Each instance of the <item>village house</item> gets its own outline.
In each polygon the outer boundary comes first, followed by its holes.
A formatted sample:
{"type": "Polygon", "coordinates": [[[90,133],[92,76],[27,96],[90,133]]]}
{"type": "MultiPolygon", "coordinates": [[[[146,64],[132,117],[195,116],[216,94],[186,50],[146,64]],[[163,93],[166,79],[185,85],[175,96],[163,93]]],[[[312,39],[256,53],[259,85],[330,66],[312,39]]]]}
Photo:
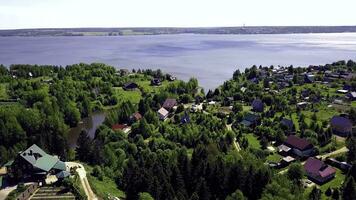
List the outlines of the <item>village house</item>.
{"type": "Polygon", "coordinates": [[[136,112],[129,117],[129,121],[131,124],[136,122],[142,119],[142,115],[138,112],[136,112]]]}
{"type": "Polygon", "coordinates": [[[258,115],[251,113],[247,113],[244,117],[242,121],[239,123],[247,127],[252,127],[256,126],[260,124],[260,117],[258,115]]]}
{"type": "Polygon", "coordinates": [[[173,76],[168,74],[167,77],[168,75],[168,81],[172,81],[171,82],[176,80],[176,77],[173,76]]]}
{"type": "Polygon", "coordinates": [[[317,183],[318,184],[323,184],[332,179],[335,177],[336,171],[334,168],[326,164],[322,161],[312,157],[309,157],[304,165],[304,167],[305,171],[309,179],[317,183]]]}
{"type": "Polygon", "coordinates": [[[169,112],[163,107],[161,107],[157,112],[159,116],[159,119],[164,121],[168,116],[169,112]]]}
{"type": "Polygon", "coordinates": [[[181,123],[184,124],[189,123],[190,122],[190,118],[187,112],[185,112],[181,119],[181,123]]]}
{"type": "Polygon", "coordinates": [[[307,83],[313,83],[315,80],[315,75],[313,74],[305,74],[304,78],[304,82],[307,83]]]}
{"type": "Polygon", "coordinates": [[[345,96],[351,101],[355,101],[356,99],[356,92],[350,92],[345,96]]]}
{"type": "Polygon", "coordinates": [[[328,164],[330,164],[330,165],[340,169],[346,172],[348,172],[348,171],[352,166],[352,165],[346,162],[342,162],[337,160],[333,158],[327,158],[325,162],[328,164]]]}
{"type": "Polygon", "coordinates": [[[132,82],[127,82],[129,83],[125,83],[123,87],[124,90],[129,91],[134,90],[138,88],[138,85],[136,83],[132,82]]]}
{"type": "Polygon", "coordinates": [[[129,125],[123,124],[116,124],[112,125],[112,130],[117,131],[122,131],[127,134],[128,133],[131,131],[131,127],[127,126],[129,125]]]}
{"type": "Polygon", "coordinates": [[[281,125],[285,127],[287,131],[292,132],[294,131],[294,124],[292,120],[285,118],[283,118],[280,123],[281,123],[281,125]]]}
{"type": "Polygon", "coordinates": [[[264,104],[263,104],[262,100],[258,99],[255,99],[252,103],[252,110],[255,112],[263,112],[264,108],[264,104]]]}
{"type": "Polygon", "coordinates": [[[160,86],[161,84],[161,80],[159,78],[155,78],[151,80],[151,85],[154,86],[160,86]]]}
{"type": "Polygon", "coordinates": [[[24,151],[19,153],[12,164],[9,170],[11,172],[18,172],[18,170],[21,170],[22,178],[26,179],[31,178],[37,180],[42,180],[46,179],[49,175],[54,175],[63,171],[66,171],[66,166],[64,162],[60,161],[58,157],[50,155],[45,152],[39,147],[35,144],[34,144],[24,151]]]}
{"type": "Polygon", "coordinates": [[[301,109],[305,109],[309,104],[310,103],[304,101],[302,102],[297,103],[296,107],[297,105],[297,108],[301,109]]]}
{"type": "Polygon", "coordinates": [[[176,99],[168,98],[167,98],[163,104],[163,105],[162,107],[169,111],[173,110],[175,107],[176,105],[177,107],[177,103],[176,99]]]}
{"type": "Polygon", "coordinates": [[[294,135],[290,135],[285,141],[283,144],[278,147],[280,153],[286,155],[292,153],[300,157],[307,157],[311,156],[314,152],[314,146],[307,140],[303,138],[300,138],[294,135]]]}
{"type": "Polygon", "coordinates": [[[347,118],[340,116],[335,116],[330,120],[330,124],[334,134],[336,134],[345,137],[349,136],[352,132],[352,122],[347,118]]]}

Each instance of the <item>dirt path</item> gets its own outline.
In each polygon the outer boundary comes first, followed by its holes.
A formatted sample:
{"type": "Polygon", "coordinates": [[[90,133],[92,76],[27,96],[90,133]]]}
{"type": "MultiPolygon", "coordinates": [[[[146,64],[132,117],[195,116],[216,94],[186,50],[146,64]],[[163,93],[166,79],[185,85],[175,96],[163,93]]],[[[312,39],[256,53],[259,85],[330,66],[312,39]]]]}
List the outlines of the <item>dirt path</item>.
{"type": "Polygon", "coordinates": [[[83,165],[79,163],[71,162],[66,162],[67,168],[70,169],[72,167],[77,167],[77,169],[76,170],[79,176],[81,183],[83,187],[84,191],[88,198],[88,200],[96,200],[98,199],[92,190],[89,183],[87,178],[86,175],[86,171],[83,165]]]}
{"type": "MultiPolygon", "coordinates": [[[[237,151],[240,151],[241,149],[240,145],[239,144],[236,140],[236,137],[233,142],[234,146],[237,151]]],[[[230,131],[232,131],[232,125],[226,125],[227,129],[230,131]]]]}
{"type": "Polygon", "coordinates": [[[322,155],[321,155],[315,157],[320,158],[324,160],[325,158],[335,155],[343,153],[348,152],[348,151],[347,147],[343,147],[339,149],[329,153],[322,155]]]}
{"type": "MultiPolygon", "coordinates": [[[[321,155],[316,156],[316,158],[324,160],[325,159],[330,156],[335,155],[342,153],[348,152],[348,149],[345,147],[343,147],[339,149],[329,153],[321,155]]],[[[288,166],[287,168],[279,172],[279,174],[283,174],[284,173],[288,170],[288,166]]],[[[305,163],[305,161],[300,164],[304,165],[305,163]]]]}
{"type": "Polygon", "coordinates": [[[14,186],[10,187],[3,189],[0,190],[0,200],[5,200],[9,193],[16,189],[17,187],[18,186],[14,186]]]}

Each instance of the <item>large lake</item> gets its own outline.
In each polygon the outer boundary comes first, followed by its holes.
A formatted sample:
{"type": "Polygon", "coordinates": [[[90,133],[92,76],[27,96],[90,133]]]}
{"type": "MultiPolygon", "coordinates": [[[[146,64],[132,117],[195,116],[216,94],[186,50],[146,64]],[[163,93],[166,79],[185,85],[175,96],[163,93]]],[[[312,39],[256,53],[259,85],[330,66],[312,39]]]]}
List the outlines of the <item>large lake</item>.
{"type": "Polygon", "coordinates": [[[239,68],[241,70],[254,64],[259,65],[284,65],[305,66],[312,64],[323,64],[342,59],[356,59],[356,33],[341,33],[339,34],[298,34],[276,35],[206,35],[192,34],[170,35],[107,37],[100,36],[76,37],[0,37],[0,63],[7,65],[14,64],[45,64],[64,65],[82,62],[103,62],[119,68],[160,68],[164,71],[171,73],[182,79],[186,80],[190,77],[196,77],[205,89],[212,89],[223,83],[224,80],[231,78],[233,71],[239,68]]]}

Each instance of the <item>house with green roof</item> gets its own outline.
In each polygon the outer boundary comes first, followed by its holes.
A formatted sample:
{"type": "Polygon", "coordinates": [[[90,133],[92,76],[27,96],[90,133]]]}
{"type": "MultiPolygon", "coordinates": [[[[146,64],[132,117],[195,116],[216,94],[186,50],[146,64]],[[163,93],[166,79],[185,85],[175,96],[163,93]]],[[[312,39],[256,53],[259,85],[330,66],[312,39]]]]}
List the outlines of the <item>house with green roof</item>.
{"type": "Polygon", "coordinates": [[[16,172],[20,172],[23,178],[33,178],[40,179],[45,178],[49,175],[56,174],[62,171],[66,171],[66,166],[64,162],[59,160],[57,156],[50,155],[48,154],[35,144],[34,144],[25,150],[19,153],[14,161],[11,166],[11,171],[16,172]]]}

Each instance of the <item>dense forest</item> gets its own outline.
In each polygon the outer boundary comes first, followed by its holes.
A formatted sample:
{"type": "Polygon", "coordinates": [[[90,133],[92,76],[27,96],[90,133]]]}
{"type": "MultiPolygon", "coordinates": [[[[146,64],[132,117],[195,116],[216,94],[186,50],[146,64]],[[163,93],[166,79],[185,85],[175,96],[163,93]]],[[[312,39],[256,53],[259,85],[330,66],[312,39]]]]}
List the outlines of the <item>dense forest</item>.
{"type": "Polygon", "coordinates": [[[64,67],[58,66],[17,65],[0,66],[0,165],[12,159],[22,150],[35,143],[50,153],[58,155],[64,161],[76,160],[86,164],[91,170],[91,185],[103,200],[109,197],[94,183],[107,184],[114,184],[113,192],[122,190],[125,199],[162,199],[197,200],[224,199],[228,200],[259,199],[267,200],[274,199],[341,199],[350,200],[356,198],[356,137],[352,134],[344,138],[336,136],[330,126],[330,119],[335,115],[347,116],[355,125],[356,119],[356,104],[351,100],[344,100],[343,104],[331,103],[345,97],[338,90],[348,85],[348,91],[356,91],[356,79],[351,76],[356,70],[356,63],[350,60],[337,62],[322,66],[312,66],[304,68],[285,67],[281,68],[254,66],[242,72],[236,70],[232,77],[215,90],[205,92],[200,88],[197,80],[193,78],[186,82],[173,79],[171,75],[163,73],[159,70],[117,70],[113,67],[102,64],[77,64],[64,67]],[[282,169],[271,167],[270,162],[283,158],[273,148],[283,143],[290,134],[303,138],[315,146],[314,155],[324,155],[347,146],[348,151],[334,156],[337,160],[349,163],[351,167],[345,171],[338,170],[336,178],[325,185],[305,187],[306,173],[303,166],[306,158],[296,158],[295,162],[282,169]],[[105,121],[96,131],[94,139],[90,137],[85,129],[81,131],[76,149],[69,149],[67,142],[69,129],[78,125],[82,119],[97,111],[103,111],[107,113],[105,121]],[[246,126],[244,123],[251,114],[261,119],[255,126],[246,126]],[[157,111],[166,106],[168,115],[164,121],[157,111]],[[262,111],[254,110],[254,102],[257,98],[261,103],[262,111]],[[118,124],[130,127],[130,132],[113,128],[118,124]],[[178,101],[173,108],[166,105],[167,98],[178,101]],[[311,82],[305,81],[306,75],[312,73],[315,80],[311,82]],[[301,99],[307,102],[307,107],[303,108],[297,106],[301,99]],[[292,127],[280,122],[285,119],[292,121],[292,127]],[[128,88],[128,83],[137,83],[137,88],[128,88]],[[331,80],[326,80],[328,73],[336,76],[331,80]],[[156,86],[154,80],[160,80],[156,86]]]}

